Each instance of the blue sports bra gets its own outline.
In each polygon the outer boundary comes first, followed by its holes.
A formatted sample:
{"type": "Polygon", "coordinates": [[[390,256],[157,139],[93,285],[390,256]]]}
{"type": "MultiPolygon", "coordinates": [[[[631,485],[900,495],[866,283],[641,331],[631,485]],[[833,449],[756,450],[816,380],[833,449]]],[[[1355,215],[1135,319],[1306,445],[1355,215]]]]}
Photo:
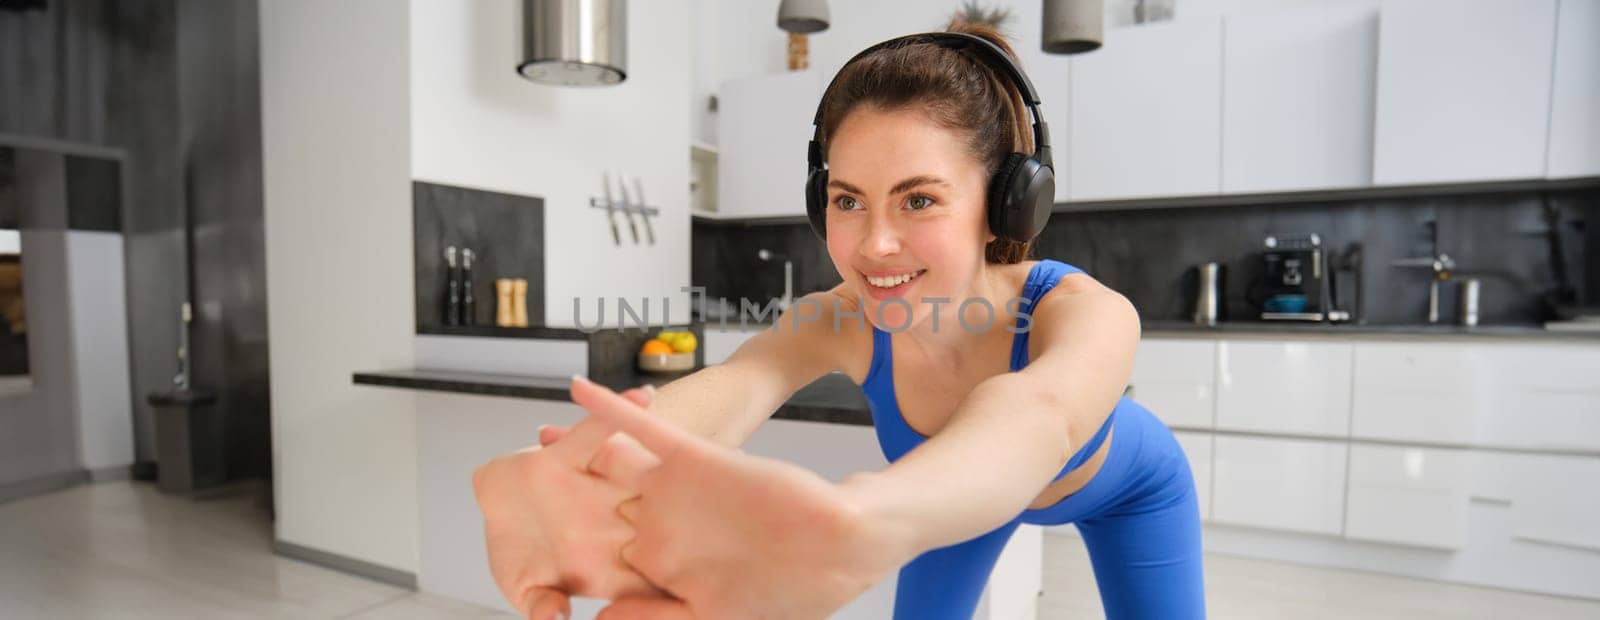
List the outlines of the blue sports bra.
{"type": "MultiPolygon", "coordinates": [[[[908,425],[899,409],[894,387],[891,334],[873,326],[873,356],[869,372],[861,386],[868,402],[881,448],[888,461],[895,461],[927,439],[908,425]]],[[[1023,305],[1017,311],[1031,313],[1031,308],[1067,274],[1083,272],[1080,268],[1055,260],[1044,259],[1032,267],[1022,290],[1023,305]]],[[[1112,425],[1112,415],[1107,420],[1090,440],[1077,450],[1053,480],[1058,480],[1078,467],[1099,449],[1112,425]]],[[[1016,372],[1026,366],[1029,360],[1028,331],[1015,333],[1009,370],[1016,372]]]]}

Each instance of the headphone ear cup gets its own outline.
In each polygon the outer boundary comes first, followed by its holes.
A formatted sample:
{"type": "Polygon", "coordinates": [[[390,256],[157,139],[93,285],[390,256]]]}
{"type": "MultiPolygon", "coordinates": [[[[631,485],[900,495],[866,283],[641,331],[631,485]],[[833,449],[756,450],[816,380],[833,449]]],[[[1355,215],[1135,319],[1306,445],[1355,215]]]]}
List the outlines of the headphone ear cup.
{"type": "Polygon", "coordinates": [[[1028,156],[1018,153],[1011,153],[1000,164],[990,181],[986,206],[986,215],[990,231],[998,237],[1009,238],[1007,231],[1012,199],[1010,192],[1017,169],[1028,156]]]}
{"type": "Polygon", "coordinates": [[[1005,175],[997,174],[991,183],[989,210],[990,229],[996,236],[1018,242],[1027,242],[1036,237],[1046,224],[1053,207],[1055,187],[1052,167],[1044,165],[1034,157],[1013,153],[1007,159],[1001,170],[1005,175]]]}
{"type": "Polygon", "coordinates": [[[828,173],[826,169],[813,169],[808,176],[806,186],[806,206],[808,219],[813,231],[817,236],[825,241],[826,237],[826,189],[828,181],[828,173]]]}

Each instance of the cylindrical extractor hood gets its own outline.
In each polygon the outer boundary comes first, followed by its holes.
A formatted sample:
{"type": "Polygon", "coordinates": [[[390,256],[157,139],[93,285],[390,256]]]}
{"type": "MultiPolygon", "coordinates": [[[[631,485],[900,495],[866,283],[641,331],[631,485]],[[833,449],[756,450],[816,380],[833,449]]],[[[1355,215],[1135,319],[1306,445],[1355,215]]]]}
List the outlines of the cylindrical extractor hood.
{"type": "Polygon", "coordinates": [[[517,71],[526,78],[539,83],[562,86],[613,85],[626,79],[626,0],[523,0],[523,56],[517,71]]]}
{"type": "Polygon", "coordinates": [[[1054,54],[1076,54],[1092,51],[1101,47],[1102,39],[1104,0],[1044,0],[1042,26],[1041,47],[1044,52],[1054,54]]]}

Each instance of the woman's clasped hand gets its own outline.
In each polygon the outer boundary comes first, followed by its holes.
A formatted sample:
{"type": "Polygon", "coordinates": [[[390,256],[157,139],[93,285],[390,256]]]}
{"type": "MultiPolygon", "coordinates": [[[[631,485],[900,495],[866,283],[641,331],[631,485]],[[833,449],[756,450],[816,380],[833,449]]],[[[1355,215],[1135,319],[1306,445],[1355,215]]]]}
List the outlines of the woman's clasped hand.
{"type": "Polygon", "coordinates": [[[571,397],[590,414],[572,428],[541,428],[541,446],[500,457],[479,469],[473,482],[484,517],[491,569],[502,592],[521,614],[538,620],[570,615],[568,595],[610,599],[600,618],[826,618],[914,556],[903,535],[869,513],[850,481],[836,485],[808,470],[785,462],[752,456],[689,433],[647,412],[649,393],[640,389],[618,394],[583,378],[574,378],[571,397]]]}

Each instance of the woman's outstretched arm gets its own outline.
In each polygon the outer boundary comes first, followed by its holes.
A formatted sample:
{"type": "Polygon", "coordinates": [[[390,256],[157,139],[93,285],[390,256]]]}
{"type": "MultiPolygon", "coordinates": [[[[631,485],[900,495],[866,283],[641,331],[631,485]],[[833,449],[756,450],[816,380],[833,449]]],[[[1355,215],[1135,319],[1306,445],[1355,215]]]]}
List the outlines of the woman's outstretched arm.
{"type": "Polygon", "coordinates": [[[728,447],[739,447],[796,391],[817,379],[848,364],[852,340],[843,331],[859,327],[845,320],[839,333],[832,329],[836,295],[830,291],[805,295],[779,316],[774,327],[758,332],[739,347],[724,363],[710,366],[658,388],[648,409],[683,429],[728,447]]]}
{"type": "Polygon", "coordinates": [[[1141,331],[1136,310],[1124,297],[1082,274],[1068,275],[1033,308],[1030,344],[1037,358],[1020,372],[999,375],[982,382],[962,401],[948,423],[937,434],[881,471],[858,474],[843,482],[846,492],[870,519],[881,521],[915,553],[954,544],[981,535],[1011,520],[1037,498],[1078,447],[1088,440],[1114,408],[1128,381],[1141,331]]]}

